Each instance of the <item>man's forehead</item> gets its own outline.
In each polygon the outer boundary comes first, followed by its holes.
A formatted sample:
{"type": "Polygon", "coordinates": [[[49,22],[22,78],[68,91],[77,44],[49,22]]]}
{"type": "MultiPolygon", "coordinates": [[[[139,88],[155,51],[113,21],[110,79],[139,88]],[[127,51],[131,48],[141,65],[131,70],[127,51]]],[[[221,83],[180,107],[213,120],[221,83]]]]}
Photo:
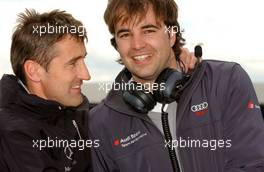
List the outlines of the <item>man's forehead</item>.
{"type": "Polygon", "coordinates": [[[134,26],[140,25],[151,24],[155,25],[160,26],[162,22],[161,19],[157,18],[153,11],[148,11],[153,9],[150,9],[143,12],[139,12],[135,14],[131,15],[125,12],[124,11],[122,15],[120,15],[119,19],[116,23],[115,28],[115,31],[117,31],[116,29],[122,27],[128,27],[130,28],[134,26]],[[149,18],[147,20],[147,14],[148,14],[152,12],[153,18],[150,19],[152,20],[148,20],[149,18]]]}
{"type": "MultiPolygon", "coordinates": [[[[71,36],[66,36],[66,37],[59,41],[55,43],[49,48],[48,55],[54,59],[58,57],[63,57],[64,60],[67,60],[76,56],[85,56],[86,54],[86,49],[83,41],[77,39],[71,36]],[[65,47],[65,41],[69,41],[70,40],[74,42],[73,47],[70,49],[67,48],[69,47],[65,47]]],[[[72,44],[67,44],[68,46],[72,44]]]]}

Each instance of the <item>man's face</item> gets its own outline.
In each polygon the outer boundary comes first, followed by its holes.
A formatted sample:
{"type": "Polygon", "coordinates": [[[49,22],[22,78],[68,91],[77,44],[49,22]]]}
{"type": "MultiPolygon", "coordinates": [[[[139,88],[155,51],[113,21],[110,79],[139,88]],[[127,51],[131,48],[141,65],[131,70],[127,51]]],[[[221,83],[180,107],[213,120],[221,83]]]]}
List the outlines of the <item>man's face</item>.
{"type": "Polygon", "coordinates": [[[176,62],[173,51],[171,47],[174,45],[176,37],[175,35],[169,35],[166,31],[164,22],[157,23],[155,15],[151,7],[149,7],[145,17],[140,21],[134,20],[123,23],[120,20],[117,24],[115,30],[115,37],[117,45],[117,49],[121,57],[121,59],[124,64],[132,74],[135,81],[144,83],[147,82],[153,82],[164,68],[171,66],[177,63],[176,62]]]}
{"type": "Polygon", "coordinates": [[[47,71],[43,68],[41,76],[41,87],[42,97],[43,97],[49,100],[53,100],[58,102],[65,106],[71,106],[75,107],[81,104],[83,100],[81,93],[81,86],[83,80],[89,80],[90,76],[87,68],[84,62],[84,59],[86,55],[86,50],[83,42],[77,41],[74,37],[67,36],[62,40],[54,44],[54,57],[51,61],[48,67],[47,71]]]}

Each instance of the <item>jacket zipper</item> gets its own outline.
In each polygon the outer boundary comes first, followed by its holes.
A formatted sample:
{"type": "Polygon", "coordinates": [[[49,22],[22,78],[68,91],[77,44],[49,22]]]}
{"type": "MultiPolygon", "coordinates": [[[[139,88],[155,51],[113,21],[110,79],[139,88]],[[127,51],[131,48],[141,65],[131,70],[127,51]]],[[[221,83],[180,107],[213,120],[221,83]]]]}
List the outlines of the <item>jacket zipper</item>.
{"type": "Polygon", "coordinates": [[[77,124],[75,120],[72,120],[73,125],[75,128],[78,134],[80,140],[82,140],[82,138],[77,124]]]}

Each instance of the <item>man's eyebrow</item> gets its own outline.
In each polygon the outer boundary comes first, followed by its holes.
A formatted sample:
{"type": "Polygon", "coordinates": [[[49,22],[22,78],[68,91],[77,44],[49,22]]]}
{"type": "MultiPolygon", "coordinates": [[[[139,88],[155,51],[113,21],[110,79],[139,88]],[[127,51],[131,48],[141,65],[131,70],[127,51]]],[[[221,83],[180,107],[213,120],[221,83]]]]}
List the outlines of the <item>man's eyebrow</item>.
{"type": "Polygon", "coordinates": [[[159,27],[152,24],[148,24],[143,26],[140,28],[145,29],[152,28],[159,29],[159,27]]]}
{"type": "Polygon", "coordinates": [[[131,30],[127,29],[121,29],[117,31],[116,35],[118,35],[124,32],[129,32],[131,30]]]}
{"type": "MultiPolygon", "coordinates": [[[[159,29],[159,27],[152,24],[149,24],[142,26],[141,29],[145,29],[152,28],[159,29]]],[[[117,31],[116,35],[118,35],[124,32],[130,32],[130,29],[121,29],[117,31]]]]}
{"type": "Polygon", "coordinates": [[[86,52],[84,55],[85,56],[80,56],[74,57],[67,62],[66,64],[70,64],[73,63],[82,58],[86,58],[87,54],[86,52]]]}

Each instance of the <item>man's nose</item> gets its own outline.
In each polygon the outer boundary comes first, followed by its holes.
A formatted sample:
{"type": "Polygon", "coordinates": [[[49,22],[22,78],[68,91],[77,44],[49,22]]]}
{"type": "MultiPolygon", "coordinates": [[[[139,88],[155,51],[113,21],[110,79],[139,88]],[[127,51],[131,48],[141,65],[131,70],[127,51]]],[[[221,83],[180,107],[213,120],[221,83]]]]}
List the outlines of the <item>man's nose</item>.
{"type": "Polygon", "coordinates": [[[136,50],[139,50],[145,47],[146,43],[144,39],[144,36],[143,36],[139,34],[133,34],[131,41],[131,47],[136,50]]]}
{"type": "Polygon", "coordinates": [[[84,61],[83,61],[79,67],[78,78],[82,80],[90,80],[91,78],[89,71],[84,61]]]}

